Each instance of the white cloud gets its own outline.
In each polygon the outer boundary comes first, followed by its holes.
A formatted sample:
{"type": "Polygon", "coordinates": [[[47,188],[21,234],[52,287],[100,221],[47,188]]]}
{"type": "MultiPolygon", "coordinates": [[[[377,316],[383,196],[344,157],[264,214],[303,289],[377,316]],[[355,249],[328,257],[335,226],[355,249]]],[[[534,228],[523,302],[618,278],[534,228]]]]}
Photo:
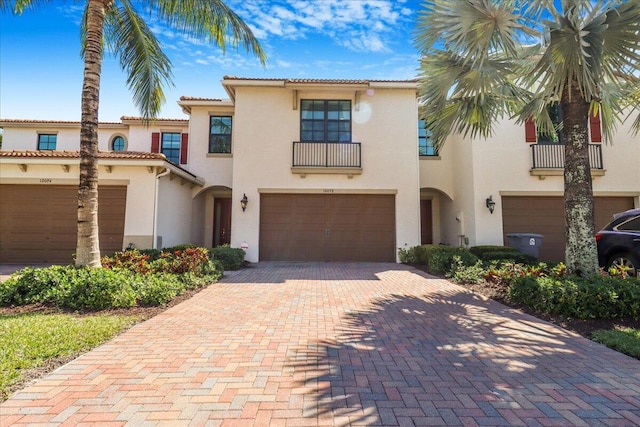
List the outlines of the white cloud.
{"type": "Polygon", "coordinates": [[[393,28],[399,25],[409,25],[412,11],[404,5],[405,1],[389,0],[232,0],[229,5],[256,30],[254,34],[262,40],[274,37],[294,40],[322,35],[331,38],[336,44],[354,51],[369,52],[386,52],[391,50],[390,45],[393,41],[393,28]]]}

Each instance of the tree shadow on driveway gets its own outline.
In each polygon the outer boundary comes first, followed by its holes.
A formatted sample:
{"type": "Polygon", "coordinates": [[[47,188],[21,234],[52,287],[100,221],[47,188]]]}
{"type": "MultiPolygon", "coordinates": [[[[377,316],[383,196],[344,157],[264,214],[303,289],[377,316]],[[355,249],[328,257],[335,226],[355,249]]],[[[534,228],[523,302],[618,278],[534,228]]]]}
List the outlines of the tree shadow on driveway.
{"type": "Polygon", "coordinates": [[[550,324],[462,290],[448,291],[420,296],[394,295],[375,300],[368,309],[347,313],[334,340],[313,342],[298,351],[290,360],[301,390],[305,390],[305,415],[337,425],[620,425],[640,425],[640,362],[550,324]]]}

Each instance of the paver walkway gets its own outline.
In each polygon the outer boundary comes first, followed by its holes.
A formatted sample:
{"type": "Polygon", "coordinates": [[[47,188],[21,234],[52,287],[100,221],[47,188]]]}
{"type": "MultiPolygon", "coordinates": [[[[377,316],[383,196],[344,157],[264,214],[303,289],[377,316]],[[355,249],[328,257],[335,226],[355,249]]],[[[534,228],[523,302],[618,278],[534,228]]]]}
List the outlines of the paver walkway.
{"type": "Polygon", "coordinates": [[[190,299],[141,324],[29,386],[0,405],[0,425],[61,425],[201,426],[429,425],[640,426],[640,362],[559,328],[402,265],[376,264],[262,263],[234,273],[190,299]]]}

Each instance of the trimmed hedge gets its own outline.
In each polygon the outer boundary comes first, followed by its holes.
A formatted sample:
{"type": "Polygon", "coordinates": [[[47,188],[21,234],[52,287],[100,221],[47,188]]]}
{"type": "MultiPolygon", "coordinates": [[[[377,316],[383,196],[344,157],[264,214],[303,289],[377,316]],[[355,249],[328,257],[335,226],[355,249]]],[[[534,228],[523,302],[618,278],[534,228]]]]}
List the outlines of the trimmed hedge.
{"type": "Polygon", "coordinates": [[[469,250],[464,248],[435,245],[423,245],[399,251],[400,260],[405,263],[424,265],[430,273],[447,277],[460,284],[488,283],[502,296],[539,313],[558,315],[569,318],[584,319],[634,318],[640,316],[640,284],[636,279],[601,275],[585,277],[567,276],[564,264],[550,265],[538,262],[534,257],[519,252],[512,248],[497,246],[484,246],[474,247],[469,250]]]}
{"type": "Polygon", "coordinates": [[[509,253],[517,252],[515,248],[507,246],[485,245],[470,247],[469,251],[481,259],[487,254],[498,252],[511,252],[509,253]]]}
{"type": "Polygon", "coordinates": [[[487,245],[483,246],[477,246],[469,248],[469,251],[486,263],[493,261],[504,261],[521,263],[531,265],[537,264],[538,260],[535,256],[519,252],[515,248],[507,246],[498,246],[487,245]]]}
{"type": "Polygon", "coordinates": [[[516,302],[542,313],[555,314],[578,319],[613,318],[636,317],[640,316],[640,286],[635,278],[627,279],[605,276],[595,276],[583,277],[571,276],[562,278],[541,276],[539,277],[528,276],[515,278],[509,292],[511,298],[516,302]]]}
{"type": "Polygon", "coordinates": [[[428,271],[434,274],[445,275],[460,267],[467,267],[475,265],[478,261],[478,258],[466,249],[461,247],[438,246],[429,253],[427,265],[428,271]]]}
{"type": "Polygon", "coordinates": [[[14,274],[7,280],[0,284],[0,305],[46,304],[66,308],[100,310],[108,308],[123,308],[138,305],[163,305],[186,290],[205,286],[216,281],[221,277],[223,270],[221,263],[210,259],[207,248],[187,247],[170,252],[160,252],[155,260],[150,262],[151,255],[135,250],[115,253],[112,257],[102,257],[103,268],[77,268],[73,266],[54,266],[40,269],[26,268],[14,274]]]}
{"type": "Polygon", "coordinates": [[[235,270],[239,269],[243,266],[245,258],[245,251],[240,248],[232,248],[228,245],[223,245],[211,249],[211,255],[214,260],[218,260],[221,263],[225,270],[235,270]]]}
{"type": "Polygon", "coordinates": [[[454,267],[474,265],[478,260],[476,256],[469,252],[466,248],[441,245],[424,245],[403,249],[399,249],[399,258],[402,263],[425,265],[428,271],[434,274],[444,275],[452,271],[454,267]]]}

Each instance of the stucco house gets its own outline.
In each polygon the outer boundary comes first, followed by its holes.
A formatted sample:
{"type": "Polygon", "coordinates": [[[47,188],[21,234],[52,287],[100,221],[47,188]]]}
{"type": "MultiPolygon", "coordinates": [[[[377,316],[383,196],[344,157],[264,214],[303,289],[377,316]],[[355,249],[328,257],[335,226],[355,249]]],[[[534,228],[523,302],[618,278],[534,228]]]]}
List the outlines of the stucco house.
{"type": "MultiPolygon", "coordinates": [[[[484,140],[452,135],[440,152],[436,152],[424,127],[420,125],[417,81],[286,79],[265,79],[225,76],[221,82],[229,99],[182,97],[178,102],[189,119],[158,119],[147,128],[139,118],[123,117],[120,122],[99,124],[100,241],[104,253],[129,247],[146,248],[192,243],[210,247],[226,243],[246,249],[247,261],[396,261],[398,249],[425,243],[464,245],[504,244],[506,233],[527,232],[544,234],[540,255],[543,260],[562,260],[564,247],[562,142],[539,141],[533,122],[523,126],[507,119],[496,124],[494,137],[484,140]],[[491,213],[487,198],[496,204],[491,213]]],[[[78,178],[79,122],[0,119],[4,134],[0,160],[0,262],[70,262],[75,246],[75,195],[78,178]]],[[[596,201],[596,228],[604,225],[613,213],[640,206],[640,145],[626,124],[619,129],[612,145],[602,144],[598,121],[591,122],[592,171],[596,201]]]]}

